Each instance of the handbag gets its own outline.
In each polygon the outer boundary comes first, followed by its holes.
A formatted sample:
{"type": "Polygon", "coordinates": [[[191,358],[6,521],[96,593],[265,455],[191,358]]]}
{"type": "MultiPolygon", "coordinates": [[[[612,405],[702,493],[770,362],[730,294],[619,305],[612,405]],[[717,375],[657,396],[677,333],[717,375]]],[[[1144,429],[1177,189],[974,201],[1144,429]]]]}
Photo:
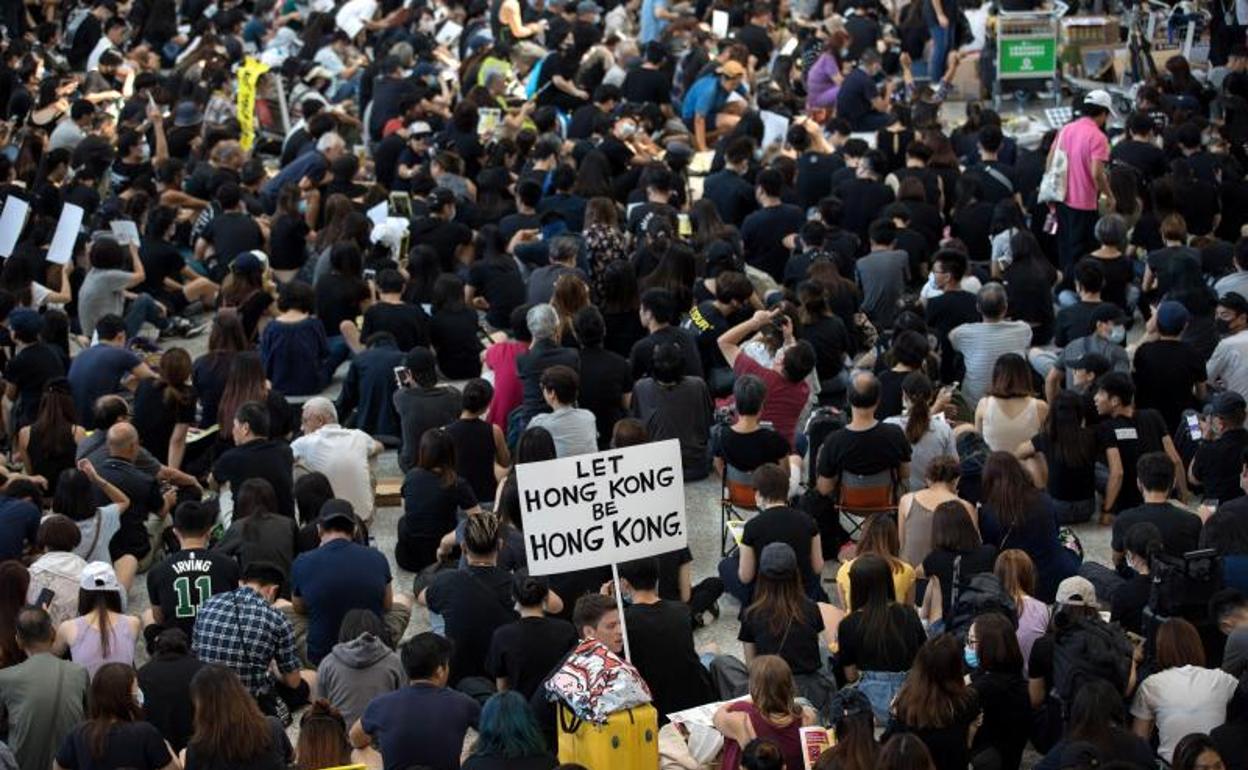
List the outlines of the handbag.
{"type": "Polygon", "coordinates": [[[1067,188],[1068,158],[1060,144],[1065,129],[1063,129],[1054,140],[1051,157],[1044,173],[1039,187],[1037,199],[1039,203],[1060,203],[1065,200],[1067,188]]]}

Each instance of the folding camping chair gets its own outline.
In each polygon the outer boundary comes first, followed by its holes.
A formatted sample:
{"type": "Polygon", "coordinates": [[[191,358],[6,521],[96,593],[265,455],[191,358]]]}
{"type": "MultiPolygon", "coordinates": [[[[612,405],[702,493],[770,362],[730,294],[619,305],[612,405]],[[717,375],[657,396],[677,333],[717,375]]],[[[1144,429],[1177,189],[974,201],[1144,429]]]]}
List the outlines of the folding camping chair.
{"type": "Polygon", "coordinates": [[[743,525],[746,520],[758,512],[756,496],[752,481],[752,474],[741,470],[725,462],[722,479],[721,496],[721,556],[727,556],[737,550],[737,537],[732,530],[743,525]]]}
{"type": "Polygon", "coordinates": [[[842,470],[837,487],[837,510],[840,525],[852,542],[856,543],[860,538],[861,530],[867,518],[876,513],[896,513],[898,502],[897,475],[892,468],[871,474],[859,474],[842,470]]]}

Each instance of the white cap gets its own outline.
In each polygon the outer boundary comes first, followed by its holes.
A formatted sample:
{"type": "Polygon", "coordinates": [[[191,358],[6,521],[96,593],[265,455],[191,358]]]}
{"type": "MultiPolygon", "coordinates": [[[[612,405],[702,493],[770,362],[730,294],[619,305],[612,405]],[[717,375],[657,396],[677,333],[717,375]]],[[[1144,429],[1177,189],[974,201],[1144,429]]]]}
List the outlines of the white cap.
{"type": "Polygon", "coordinates": [[[80,588],[84,590],[97,591],[114,591],[121,594],[122,590],[112,566],[105,562],[89,562],[83,569],[80,578],[80,588]]]}
{"type": "Polygon", "coordinates": [[[1114,108],[1111,95],[1106,90],[1100,89],[1095,89],[1086,94],[1083,101],[1083,105],[1093,105],[1101,107],[1112,112],[1114,108]]]}

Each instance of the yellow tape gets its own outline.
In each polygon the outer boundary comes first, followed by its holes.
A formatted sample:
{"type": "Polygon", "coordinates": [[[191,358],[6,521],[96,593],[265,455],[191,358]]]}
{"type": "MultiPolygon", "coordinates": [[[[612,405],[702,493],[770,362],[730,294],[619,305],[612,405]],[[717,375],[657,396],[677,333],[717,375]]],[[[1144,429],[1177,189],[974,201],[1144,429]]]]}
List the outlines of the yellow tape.
{"type": "Polygon", "coordinates": [[[255,113],[256,87],[259,77],[270,69],[268,65],[248,56],[238,70],[237,102],[236,106],[237,116],[241,128],[240,144],[244,150],[250,150],[254,143],[255,133],[255,113]]]}

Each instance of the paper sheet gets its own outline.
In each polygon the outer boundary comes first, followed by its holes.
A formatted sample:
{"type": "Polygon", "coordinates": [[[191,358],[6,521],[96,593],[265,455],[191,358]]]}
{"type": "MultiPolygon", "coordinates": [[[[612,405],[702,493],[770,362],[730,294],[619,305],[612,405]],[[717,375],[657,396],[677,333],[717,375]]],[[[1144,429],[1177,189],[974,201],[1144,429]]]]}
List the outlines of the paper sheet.
{"type": "Polygon", "coordinates": [[[140,235],[135,222],[128,220],[113,220],[110,225],[110,229],[118,237],[118,242],[122,245],[127,245],[132,244],[136,246],[141,245],[140,235]]]}
{"type": "Polygon", "coordinates": [[[481,108],[477,111],[479,116],[477,130],[478,135],[484,137],[488,137],[492,135],[501,121],[501,110],[496,108],[481,108]]]}
{"type": "Polygon", "coordinates": [[[788,39],[780,50],[779,55],[786,56],[791,56],[796,51],[799,42],[797,36],[793,36],[788,39]]]}
{"type": "Polygon", "coordinates": [[[337,26],[345,32],[349,37],[354,38],[364,27],[366,21],[371,20],[377,9],[376,0],[349,0],[338,12],[335,18],[337,26]]]}
{"type": "Polygon", "coordinates": [[[758,114],[764,125],[764,133],[761,147],[765,149],[775,143],[783,144],[786,138],[790,122],[789,118],[771,111],[763,110],[758,114]]]}
{"type": "Polygon", "coordinates": [[[389,215],[388,208],[388,201],[383,201],[378,203],[367,211],[367,216],[373,224],[379,226],[385,223],[389,215]]]}
{"type": "Polygon", "coordinates": [[[29,210],[29,204],[24,200],[11,193],[7,196],[3,211],[0,215],[0,257],[8,258],[12,254],[26,220],[29,210]]]}
{"type": "Polygon", "coordinates": [[[728,11],[714,10],[712,13],[712,32],[718,38],[722,39],[728,36],[730,17],[728,11]]]}
{"type": "Polygon", "coordinates": [[[74,246],[80,230],[84,215],[84,210],[79,206],[66,203],[63,207],[52,241],[47,253],[47,261],[57,264],[67,264],[72,258],[74,246]]]}
{"type": "Polygon", "coordinates": [[[435,40],[440,46],[449,46],[457,40],[463,31],[463,27],[454,21],[446,21],[436,33],[435,40]]]}

